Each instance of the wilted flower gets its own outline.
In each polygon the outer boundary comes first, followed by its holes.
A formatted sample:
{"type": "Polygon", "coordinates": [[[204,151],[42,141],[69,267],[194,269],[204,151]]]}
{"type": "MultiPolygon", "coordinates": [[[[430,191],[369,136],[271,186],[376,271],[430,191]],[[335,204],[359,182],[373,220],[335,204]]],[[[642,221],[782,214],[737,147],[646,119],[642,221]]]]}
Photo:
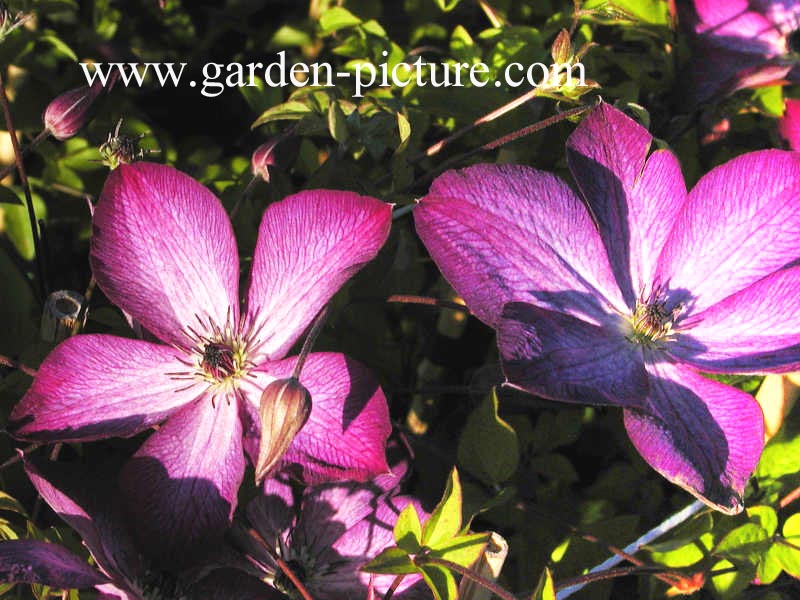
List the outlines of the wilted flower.
{"type": "Polygon", "coordinates": [[[502,366],[509,384],[554,400],[622,406],[628,435],[642,456],[661,474],[723,512],[736,513],[742,509],[742,493],[762,451],[764,426],[760,407],[749,394],[700,375],[699,370],[720,373],[756,373],[794,371],[800,366],[800,240],[800,154],[775,150],[748,153],[712,170],[687,194],[677,158],[665,149],[649,153],[652,138],[645,129],[611,106],[602,104],[581,123],[567,142],[567,161],[584,201],[556,176],[521,166],[481,165],[440,175],[414,212],[417,230],[438,266],[475,315],[497,330],[502,366]]]}
{"type": "Polygon", "coordinates": [[[779,120],[778,129],[780,135],[786,142],[791,150],[800,150],[800,100],[796,99],[786,99],[784,114],[779,120]]]}
{"type": "Polygon", "coordinates": [[[45,129],[57,139],[62,141],[72,137],[81,129],[87,125],[92,116],[95,101],[105,88],[99,82],[91,86],[82,86],[62,93],[49,103],[45,110],[43,117],[45,129]]]}
{"type": "Polygon", "coordinates": [[[689,30],[694,50],[692,67],[694,76],[693,101],[700,102],[708,100],[715,96],[729,94],[739,89],[776,83],[788,78],[797,79],[796,69],[800,23],[800,0],[695,0],[678,3],[679,13],[683,25],[689,30]]]}
{"type": "MultiPolygon", "coordinates": [[[[393,575],[371,575],[359,569],[387,547],[394,545],[393,528],[399,514],[410,503],[414,503],[420,516],[426,514],[411,497],[395,495],[400,472],[396,469],[394,474],[385,474],[368,483],[330,483],[305,488],[299,502],[294,501],[291,487],[284,481],[272,478],[264,484],[264,495],[252,500],[245,511],[251,530],[236,524],[233,530],[235,539],[246,553],[261,578],[292,598],[298,597],[294,585],[277,564],[276,557],[284,561],[315,600],[340,600],[344,598],[365,598],[372,580],[372,588],[382,598],[395,579],[393,575]]],[[[432,596],[418,574],[405,578],[392,596],[399,599],[428,599],[432,596]]]]}
{"type": "MultiPolygon", "coordinates": [[[[256,463],[260,436],[259,407],[262,391],[273,381],[291,376],[297,358],[283,358],[319,311],[352,274],[375,255],[389,234],[391,206],[347,191],[305,191],[271,205],[264,214],[253,259],[245,311],[239,312],[239,259],[230,220],[216,197],[194,180],[171,167],[141,162],[117,167],[108,178],[94,213],[91,262],[96,280],[106,296],[163,344],[108,335],[76,335],[58,346],[41,365],[36,380],[11,415],[9,428],[18,439],[77,441],[134,435],[163,422],[122,470],[121,485],[132,512],[142,521],[136,532],[144,543],[159,549],[166,560],[187,559],[220,537],[230,522],[245,469],[244,452],[256,463]]],[[[375,380],[362,365],[336,353],[309,354],[299,378],[313,398],[313,410],[284,455],[284,464],[293,465],[297,476],[308,482],[345,478],[364,479],[387,470],[384,448],[390,429],[386,399],[375,380]]]]}
{"type": "Polygon", "coordinates": [[[0,581],[7,583],[37,583],[63,589],[95,588],[101,598],[107,600],[203,600],[208,598],[238,600],[268,600],[277,597],[268,587],[251,577],[222,565],[209,564],[193,570],[170,573],[160,569],[136,544],[130,534],[130,521],[120,510],[118,491],[79,466],[26,460],[25,469],[35,488],[48,505],[81,536],[95,563],[91,565],[59,545],[37,540],[17,540],[0,542],[0,581]]]}

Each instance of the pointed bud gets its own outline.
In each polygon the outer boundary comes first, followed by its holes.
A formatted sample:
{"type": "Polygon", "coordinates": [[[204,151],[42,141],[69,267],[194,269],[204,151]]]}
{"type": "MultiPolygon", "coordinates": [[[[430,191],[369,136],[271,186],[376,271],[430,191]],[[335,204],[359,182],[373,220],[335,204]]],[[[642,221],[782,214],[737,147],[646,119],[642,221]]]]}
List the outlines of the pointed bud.
{"type": "Polygon", "coordinates": [[[556,37],[551,48],[551,54],[555,63],[558,64],[564,64],[569,62],[573,55],[571,42],[569,34],[566,29],[562,29],[556,37]]]}
{"type": "Polygon", "coordinates": [[[43,116],[45,127],[56,139],[63,141],[73,136],[88,123],[92,115],[94,102],[104,89],[102,85],[96,83],[93,87],[84,86],[70,90],[59,95],[47,106],[43,116]]]}
{"type": "Polygon", "coordinates": [[[258,485],[275,470],[295,436],[306,423],[312,407],[311,397],[307,389],[295,377],[273,381],[267,386],[262,394],[260,406],[261,434],[258,458],[255,468],[255,480],[258,485]]]}
{"type": "Polygon", "coordinates": [[[254,176],[259,177],[265,182],[269,183],[270,180],[269,167],[275,165],[276,161],[275,149],[280,142],[284,139],[284,135],[279,135],[269,139],[269,140],[257,148],[253,153],[251,159],[251,169],[254,176]]]}

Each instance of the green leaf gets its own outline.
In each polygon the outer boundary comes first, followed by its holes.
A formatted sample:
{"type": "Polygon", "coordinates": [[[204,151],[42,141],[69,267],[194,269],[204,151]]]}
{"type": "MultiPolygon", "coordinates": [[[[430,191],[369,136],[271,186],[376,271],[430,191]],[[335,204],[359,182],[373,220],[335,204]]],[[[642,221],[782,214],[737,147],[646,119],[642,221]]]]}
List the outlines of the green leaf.
{"type": "Polygon", "coordinates": [[[746,561],[755,565],[770,545],[770,537],[764,528],[755,523],[747,523],[734,529],[724,536],[715,548],[714,553],[735,561],[746,561]]]}
{"type": "Polygon", "coordinates": [[[766,531],[768,536],[772,536],[777,529],[778,521],[778,517],[775,509],[770,506],[762,505],[749,507],[746,512],[749,519],[762,527],[766,531]]]}
{"type": "Polygon", "coordinates": [[[443,542],[435,546],[430,546],[430,555],[435,556],[467,568],[474,564],[476,560],[480,557],[486,546],[489,540],[490,534],[486,533],[478,533],[459,536],[443,542]]]}
{"type": "Polygon", "coordinates": [[[554,583],[551,572],[546,567],[540,578],[536,588],[530,600],[555,600],[556,598],[554,583]]]}
{"type": "Polygon", "coordinates": [[[449,12],[453,10],[453,9],[457,7],[461,0],[434,0],[436,4],[442,12],[449,12]]]}
{"type": "Polygon", "coordinates": [[[329,106],[327,118],[328,128],[329,132],[334,140],[340,143],[342,143],[346,141],[349,135],[347,126],[346,117],[339,104],[339,102],[332,102],[329,106]]]}
{"type": "MultiPolygon", "coordinates": [[[[3,209],[5,217],[5,231],[9,238],[21,257],[27,260],[33,260],[35,253],[34,245],[27,208],[23,205],[6,205],[3,209]]],[[[37,220],[46,218],[46,207],[41,197],[34,193],[32,197],[37,220]]]]}
{"type": "Polygon", "coordinates": [[[723,600],[733,598],[747,588],[755,576],[757,568],[753,565],[737,566],[727,560],[723,559],[714,564],[711,570],[709,581],[710,588],[723,600]]]}
{"type": "Polygon", "coordinates": [[[783,115],[785,108],[783,93],[783,87],[779,85],[757,88],[753,93],[753,100],[757,107],[765,114],[770,117],[779,118],[783,115]]]}
{"type": "Polygon", "coordinates": [[[16,499],[4,492],[0,491],[0,510],[9,511],[16,513],[23,516],[27,516],[27,513],[24,508],[16,499]]]}
{"type": "Polygon", "coordinates": [[[458,596],[455,578],[450,570],[438,565],[426,564],[419,567],[425,581],[431,590],[436,600],[456,600],[458,596]]]}
{"type": "Polygon", "coordinates": [[[519,445],[516,433],[510,425],[498,416],[498,400],[495,389],[493,390],[469,416],[459,441],[458,450],[459,464],[467,471],[485,483],[491,485],[505,481],[513,475],[517,468],[519,460],[519,445]]]}
{"type": "Polygon", "coordinates": [[[398,130],[401,144],[405,144],[405,143],[409,138],[411,134],[411,126],[409,121],[407,117],[399,112],[395,115],[397,116],[398,130]]]}
{"type": "Polygon", "coordinates": [[[327,35],[339,29],[355,26],[361,24],[362,20],[343,7],[332,7],[321,15],[319,23],[320,25],[320,34],[327,35]]]}
{"type": "Polygon", "coordinates": [[[0,186],[0,204],[24,205],[24,204],[17,194],[11,189],[5,186],[0,186]]]}
{"type": "Polygon", "coordinates": [[[313,112],[312,109],[306,103],[291,100],[284,103],[272,107],[261,114],[254,122],[251,126],[251,129],[270,122],[281,120],[299,120],[313,112]]]}
{"type": "Polygon", "coordinates": [[[394,526],[394,538],[398,546],[405,551],[409,553],[416,553],[420,551],[421,547],[422,531],[419,516],[414,505],[410,502],[400,514],[394,526]]]}
{"type": "Polygon", "coordinates": [[[800,513],[795,513],[788,518],[784,524],[782,531],[784,537],[777,539],[774,548],[775,555],[783,568],[786,572],[796,578],[800,577],[800,513]]]}
{"type": "Polygon", "coordinates": [[[757,575],[762,585],[767,585],[775,581],[784,568],[780,559],[781,552],[779,543],[777,542],[769,548],[760,561],[757,568],[757,575]]]}
{"type": "Polygon", "coordinates": [[[406,552],[397,546],[384,549],[381,553],[360,569],[363,571],[382,574],[392,574],[397,575],[418,573],[418,569],[406,552]]]}
{"type": "Polygon", "coordinates": [[[462,491],[457,469],[453,467],[442,498],[424,525],[422,537],[422,544],[429,547],[433,547],[456,536],[460,532],[462,524],[462,491]]]}

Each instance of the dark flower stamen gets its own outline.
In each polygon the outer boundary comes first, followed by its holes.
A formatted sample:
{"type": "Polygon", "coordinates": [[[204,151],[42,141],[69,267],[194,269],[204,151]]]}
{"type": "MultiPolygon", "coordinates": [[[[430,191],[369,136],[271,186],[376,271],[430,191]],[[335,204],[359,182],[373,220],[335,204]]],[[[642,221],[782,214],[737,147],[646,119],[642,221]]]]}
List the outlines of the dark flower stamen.
{"type": "Polygon", "coordinates": [[[217,343],[208,343],[205,347],[202,360],[202,365],[205,371],[214,378],[219,380],[224,379],[236,373],[237,369],[233,350],[229,347],[225,345],[217,343]]]}

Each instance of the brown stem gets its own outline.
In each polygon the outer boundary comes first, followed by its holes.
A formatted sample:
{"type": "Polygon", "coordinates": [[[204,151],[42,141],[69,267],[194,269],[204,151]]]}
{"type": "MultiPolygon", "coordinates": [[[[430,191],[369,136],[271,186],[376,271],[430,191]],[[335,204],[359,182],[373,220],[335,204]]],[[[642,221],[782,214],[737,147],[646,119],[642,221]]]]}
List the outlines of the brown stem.
{"type": "Polygon", "coordinates": [[[471,570],[451,561],[428,555],[420,555],[413,558],[414,564],[418,566],[426,564],[434,564],[448,569],[466,577],[489,591],[503,600],[516,600],[515,596],[497,584],[483,577],[471,570]]]}
{"type": "Polygon", "coordinates": [[[32,377],[36,376],[37,372],[36,370],[23,364],[19,362],[9,358],[3,355],[0,355],[0,365],[20,370],[24,373],[32,377]]]}
{"type": "Polygon", "coordinates": [[[782,510],[784,508],[799,498],[800,498],[800,486],[799,486],[790,492],[779,501],[779,506],[782,510]]]}
{"type": "Polygon", "coordinates": [[[625,576],[642,573],[650,569],[637,566],[621,567],[578,576],[562,580],[555,584],[556,591],[578,585],[582,586],[589,583],[625,576]]]}
{"type": "Polygon", "coordinates": [[[469,312],[469,310],[465,305],[455,302],[422,296],[408,295],[392,295],[385,301],[391,303],[396,303],[415,304],[440,307],[441,308],[447,308],[465,312],[469,312]]]}
{"type": "Polygon", "coordinates": [[[15,157],[15,162],[26,199],[29,220],[33,239],[42,306],[47,298],[47,286],[45,280],[42,251],[33,201],[27,176],[23,163],[23,157],[15,129],[2,73],[0,73],[0,101],[3,109],[6,125],[11,141],[15,157]]]}
{"type": "Polygon", "coordinates": [[[279,567],[296,588],[304,600],[314,600],[303,584],[291,569],[286,562],[281,559],[276,557],[276,561],[279,567]]]}
{"type": "Polygon", "coordinates": [[[309,353],[320,333],[329,313],[329,308],[327,304],[319,313],[316,317],[308,334],[305,339],[292,374],[293,379],[299,379],[300,374],[309,353]]]}
{"type": "Polygon", "coordinates": [[[21,453],[16,453],[11,457],[5,461],[0,465],[0,472],[13,465],[21,461],[25,454],[27,454],[33,451],[38,448],[41,444],[32,444],[23,449],[21,453]]]}
{"type": "MultiPolygon", "coordinates": [[[[33,150],[40,143],[49,136],[49,130],[44,129],[26,146],[21,151],[23,157],[27,156],[31,150],[33,150]]],[[[16,162],[13,164],[9,165],[0,171],[0,180],[4,179],[17,168],[16,162]]]]}
{"type": "Polygon", "coordinates": [[[405,577],[406,576],[401,574],[396,577],[389,588],[384,596],[383,600],[390,600],[393,596],[394,593],[397,589],[405,577]]]}

